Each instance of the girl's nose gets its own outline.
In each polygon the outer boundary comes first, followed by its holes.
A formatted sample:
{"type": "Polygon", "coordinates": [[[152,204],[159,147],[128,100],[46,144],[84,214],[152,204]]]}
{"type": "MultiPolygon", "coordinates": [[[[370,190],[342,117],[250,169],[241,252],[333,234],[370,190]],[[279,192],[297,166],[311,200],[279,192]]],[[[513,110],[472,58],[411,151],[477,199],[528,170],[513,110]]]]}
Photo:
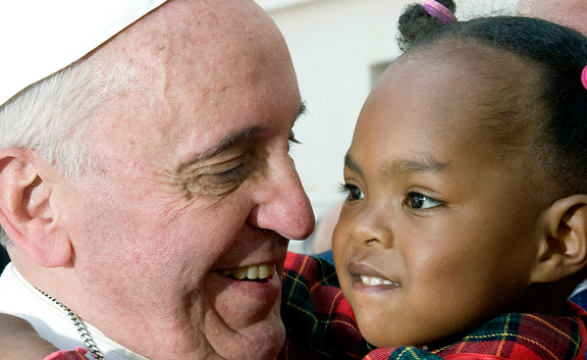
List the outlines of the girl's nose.
{"type": "Polygon", "coordinates": [[[347,215],[343,206],[340,219],[341,226],[343,222],[348,222],[348,232],[352,239],[361,243],[366,246],[378,245],[387,248],[393,246],[393,234],[390,225],[390,213],[374,207],[365,207],[361,209],[353,209],[347,215]]]}

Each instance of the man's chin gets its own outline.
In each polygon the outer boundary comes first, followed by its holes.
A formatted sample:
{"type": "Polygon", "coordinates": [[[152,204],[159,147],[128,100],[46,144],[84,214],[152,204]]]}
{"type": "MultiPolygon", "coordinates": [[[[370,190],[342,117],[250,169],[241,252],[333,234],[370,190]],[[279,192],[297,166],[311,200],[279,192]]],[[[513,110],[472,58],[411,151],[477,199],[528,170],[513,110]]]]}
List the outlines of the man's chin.
{"type": "Polygon", "coordinates": [[[216,333],[208,334],[208,339],[214,350],[221,358],[231,360],[254,360],[258,359],[271,360],[276,358],[284,344],[286,334],[285,329],[278,312],[275,314],[271,314],[266,319],[235,333],[231,330],[227,329],[229,333],[223,333],[223,331],[216,333]]]}
{"type": "Polygon", "coordinates": [[[265,281],[256,281],[238,280],[218,274],[212,274],[207,281],[207,291],[209,303],[213,310],[206,318],[206,336],[212,347],[218,355],[225,359],[273,359],[277,356],[285,341],[285,329],[280,316],[281,277],[277,275],[282,273],[281,269],[265,281]]]}

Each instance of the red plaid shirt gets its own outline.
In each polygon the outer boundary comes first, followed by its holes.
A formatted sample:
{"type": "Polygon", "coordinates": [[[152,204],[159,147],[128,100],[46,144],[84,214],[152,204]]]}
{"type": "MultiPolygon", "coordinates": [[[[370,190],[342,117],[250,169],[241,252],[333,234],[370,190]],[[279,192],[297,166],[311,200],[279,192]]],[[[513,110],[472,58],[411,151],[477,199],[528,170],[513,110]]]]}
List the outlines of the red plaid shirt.
{"type": "Polygon", "coordinates": [[[563,314],[559,316],[539,314],[505,314],[493,319],[459,341],[440,350],[428,351],[419,348],[411,347],[376,349],[365,341],[360,334],[353,311],[341,292],[333,266],[329,262],[312,257],[290,253],[286,259],[282,295],[282,317],[287,329],[287,338],[286,343],[278,359],[282,360],[319,359],[410,360],[438,360],[442,359],[461,360],[490,360],[505,359],[528,360],[585,360],[587,333],[585,326],[587,314],[583,309],[569,302],[563,314]]]}

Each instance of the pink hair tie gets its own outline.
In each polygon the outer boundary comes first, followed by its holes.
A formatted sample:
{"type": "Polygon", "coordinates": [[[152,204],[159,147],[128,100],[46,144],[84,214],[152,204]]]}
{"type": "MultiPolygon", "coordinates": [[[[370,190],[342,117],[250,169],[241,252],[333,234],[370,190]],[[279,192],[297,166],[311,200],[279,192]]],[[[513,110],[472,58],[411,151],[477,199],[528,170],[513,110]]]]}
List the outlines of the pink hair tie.
{"type": "Polygon", "coordinates": [[[585,89],[587,90],[587,66],[585,66],[582,72],[582,76],[581,77],[582,83],[585,89]]]}
{"type": "Polygon", "coordinates": [[[446,7],[442,4],[434,0],[426,0],[423,6],[424,10],[430,15],[435,18],[439,20],[444,24],[452,23],[457,22],[457,19],[453,13],[446,7]]]}

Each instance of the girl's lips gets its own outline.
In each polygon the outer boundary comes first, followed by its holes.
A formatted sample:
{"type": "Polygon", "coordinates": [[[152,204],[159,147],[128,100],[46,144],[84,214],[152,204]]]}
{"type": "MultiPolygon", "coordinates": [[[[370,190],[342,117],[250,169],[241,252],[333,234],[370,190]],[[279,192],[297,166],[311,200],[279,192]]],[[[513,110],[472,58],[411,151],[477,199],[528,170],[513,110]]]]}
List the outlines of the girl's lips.
{"type": "Polygon", "coordinates": [[[372,266],[363,262],[357,262],[351,261],[348,266],[348,271],[354,282],[354,289],[362,291],[375,288],[386,289],[397,288],[401,286],[398,282],[391,280],[381,273],[373,268],[372,266]]]}
{"type": "Polygon", "coordinates": [[[366,262],[362,262],[350,261],[347,267],[349,274],[354,277],[363,275],[365,276],[378,277],[384,279],[388,279],[383,274],[376,270],[370,265],[365,263],[366,262]]]}

